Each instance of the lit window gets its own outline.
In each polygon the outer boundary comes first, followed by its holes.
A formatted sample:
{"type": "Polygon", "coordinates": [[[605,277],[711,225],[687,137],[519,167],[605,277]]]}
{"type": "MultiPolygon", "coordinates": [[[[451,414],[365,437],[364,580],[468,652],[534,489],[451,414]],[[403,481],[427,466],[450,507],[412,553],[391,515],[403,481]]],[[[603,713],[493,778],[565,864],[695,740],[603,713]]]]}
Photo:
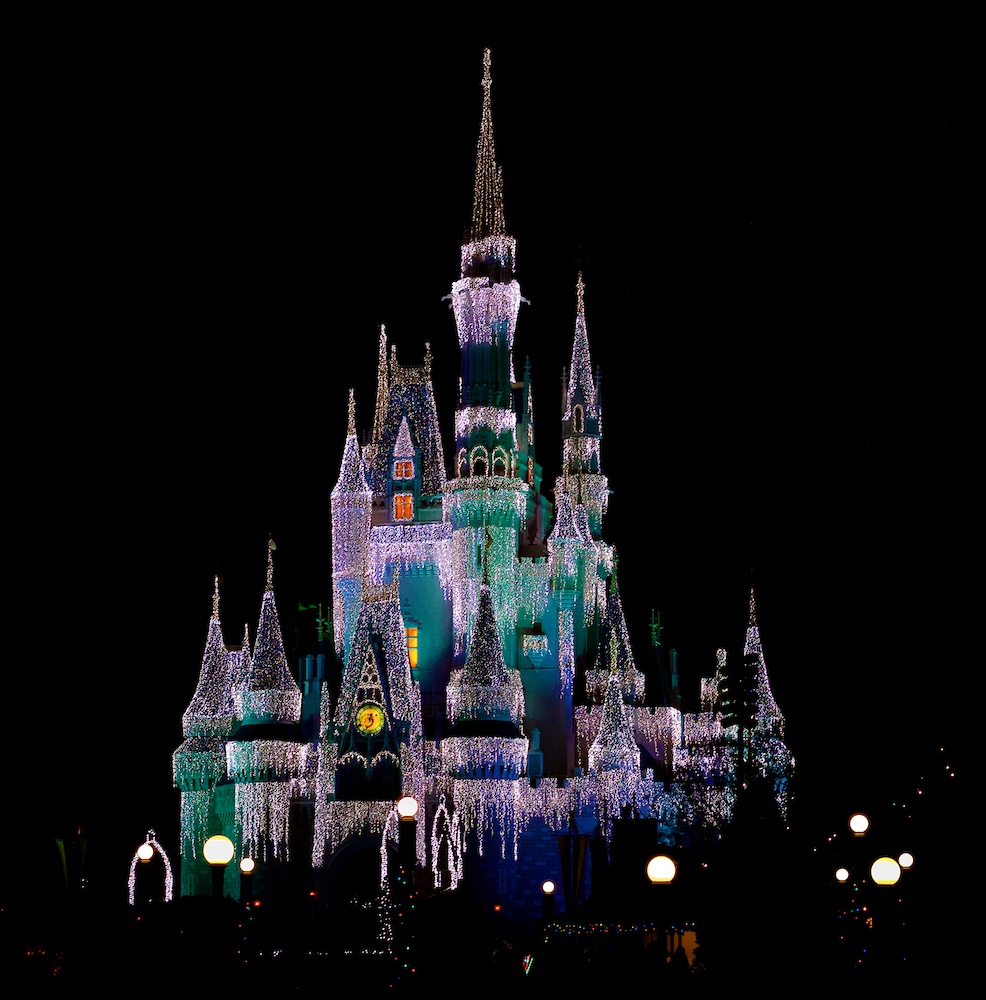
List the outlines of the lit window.
{"type": "Polygon", "coordinates": [[[418,657],[418,628],[407,628],[406,630],[409,662],[412,669],[417,667],[418,657]]]}
{"type": "Polygon", "coordinates": [[[581,405],[575,405],[573,412],[573,417],[574,431],[577,433],[584,433],[584,412],[581,405]]]}
{"type": "Polygon", "coordinates": [[[394,519],[400,521],[408,521],[413,519],[413,512],[414,508],[413,499],[413,495],[409,493],[394,494],[394,519]]]}
{"type": "Polygon", "coordinates": [[[414,469],[412,460],[397,460],[394,464],[394,479],[412,479],[414,476],[414,469]]]}

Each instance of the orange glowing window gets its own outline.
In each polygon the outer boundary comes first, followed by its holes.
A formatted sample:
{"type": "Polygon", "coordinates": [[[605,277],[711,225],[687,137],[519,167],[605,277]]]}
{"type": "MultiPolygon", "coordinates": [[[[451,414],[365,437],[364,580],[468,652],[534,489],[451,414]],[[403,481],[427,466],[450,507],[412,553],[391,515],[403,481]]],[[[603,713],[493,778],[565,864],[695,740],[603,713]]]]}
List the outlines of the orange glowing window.
{"type": "Polygon", "coordinates": [[[412,460],[397,460],[394,464],[394,479],[413,479],[414,475],[414,468],[412,460]]]}
{"type": "Polygon", "coordinates": [[[413,519],[413,495],[409,493],[394,494],[394,519],[400,521],[408,521],[413,519]]]}
{"type": "Polygon", "coordinates": [[[407,644],[409,662],[412,669],[416,668],[418,660],[418,628],[406,628],[407,644]]]}

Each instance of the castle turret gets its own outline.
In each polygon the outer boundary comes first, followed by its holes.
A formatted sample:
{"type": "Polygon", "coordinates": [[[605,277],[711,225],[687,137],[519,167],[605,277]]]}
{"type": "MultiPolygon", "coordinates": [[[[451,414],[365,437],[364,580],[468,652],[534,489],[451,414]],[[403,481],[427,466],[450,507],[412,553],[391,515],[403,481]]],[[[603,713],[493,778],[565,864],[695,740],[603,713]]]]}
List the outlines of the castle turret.
{"type": "Polygon", "coordinates": [[[333,613],[333,627],[337,655],[344,660],[347,653],[366,578],[372,505],[372,494],[367,479],[366,467],[357,441],[354,391],[350,388],[347,435],[339,475],[331,494],[333,613]]]}
{"type": "Polygon", "coordinates": [[[212,610],[197,686],[182,719],[183,741],[174,753],[172,762],[174,784],[181,792],[181,854],[186,863],[182,867],[182,894],[191,894],[208,889],[208,869],[201,860],[201,847],[214,830],[214,795],[216,788],[226,777],[226,742],[234,726],[234,711],[231,685],[233,665],[223,638],[219,610],[219,578],[215,577],[212,610]]]}
{"type": "Polygon", "coordinates": [[[562,464],[564,487],[572,496],[574,502],[585,511],[592,537],[597,540],[601,537],[602,521],[608,505],[609,489],[608,481],[601,471],[600,449],[602,433],[601,410],[599,400],[598,377],[594,378],[592,373],[584,306],[584,285],[580,272],[577,283],[577,310],[571,364],[567,380],[562,418],[563,459],[562,464]]]}
{"type": "Polygon", "coordinates": [[[309,746],[302,736],[300,724],[302,693],[289,669],[278,618],[273,586],[273,552],[276,547],[272,539],[268,544],[267,578],[253,654],[241,687],[235,693],[237,713],[243,721],[227,743],[227,769],[230,779],[235,782],[235,829],[240,833],[243,853],[259,859],[286,859],[289,806],[306,768],[309,746]]]}
{"type": "MultiPolygon", "coordinates": [[[[449,485],[448,517],[452,526],[456,565],[462,586],[453,597],[457,645],[462,648],[475,619],[485,559],[493,560],[497,572],[490,574],[493,604],[507,663],[517,665],[517,642],[511,612],[515,604],[516,576],[521,527],[536,519],[533,504],[529,512],[530,486],[520,474],[513,392],[514,382],[512,348],[521,296],[514,274],[515,240],[507,234],[503,211],[502,176],[495,157],[491,108],[490,52],[484,51],[483,100],[476,168],[472,225],[467,242],[461,248],[461,277],[452,284],[451,299],[459,341],[461,372],[455,427],[455,477],[449,485]]],[[[530,479],[533,469],[525,463],[524,474],[530,479]]]]}

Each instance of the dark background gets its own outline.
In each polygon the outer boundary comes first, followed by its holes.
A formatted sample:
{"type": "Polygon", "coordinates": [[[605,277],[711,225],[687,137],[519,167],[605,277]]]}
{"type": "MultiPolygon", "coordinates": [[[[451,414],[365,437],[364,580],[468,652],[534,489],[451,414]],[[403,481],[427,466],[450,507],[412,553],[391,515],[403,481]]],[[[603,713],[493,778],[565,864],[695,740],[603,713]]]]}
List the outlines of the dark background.
{"type": "Polygon", "coordinates": [[[214,574],[223,576],[221,616],[229,643],[257,630],[268,537],[275,539],[275,589],[289,655],[313,648],[314,626],[296,607],[330,600],[329,493],[339,470],[351,386],[361,434],[372,421],[378,329],[384,323],[403,363],[418,364],[429,341],[442,428],[448,446],[459,358],[448,295],[470,213],[484,46],[492,47],[494,133],[523,296],[514,365],[531,359],[539,456],[549,486],[558,472],[561,375],[571,356],[577,274],[582,271],[592,362],[602,371],[603,465],[613,491],[603,537],[617,547],[627,624],[641,658],[651,610],[659,611],[689,699],[714,668],[716,648],[741,649],[752,576],[767,664],[808,800],[823,824],[889,791],[964,736],[975,678],[971,636],[978,547],[973,528],[973,332],[964,301],[970,281],[972,175],[965,25],[888,10],[762,18],[704,10],[646,27],[614,16],[544,32],[505,12],[510,29],[410,18],[354,28],[328,19],[220,24],[91,20],[36,25],[24,33],[7,160],[15,167],[7,399],[9,531],[15,557],[9,612],[8,762],[25,794],[11,800],[30,840],[85,824],[94,879],[121,891],[131,855],[149,828],[177,856],[178,799],[169,770],[204,648],[214,574]]]}

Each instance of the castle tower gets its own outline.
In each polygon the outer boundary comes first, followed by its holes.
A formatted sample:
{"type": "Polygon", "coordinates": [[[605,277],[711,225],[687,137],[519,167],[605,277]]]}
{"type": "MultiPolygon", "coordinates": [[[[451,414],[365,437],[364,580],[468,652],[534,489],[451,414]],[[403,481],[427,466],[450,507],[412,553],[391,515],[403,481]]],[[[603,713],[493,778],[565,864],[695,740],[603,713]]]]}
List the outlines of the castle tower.
{"type": "Polygon", "coordinates": [[[526,768],[529,746],[521,728],[525,710],[523,685],[518,670],[506,666],[495,619],[490,588],[485,581],[481,588],[477,617],[465,666],[454,671],[447,688],[448,715],[452,723],[451,735],[443,741],[443,758],[446,770],[453,777],[455,803],[466,832],[475,828],[481,842],[484,831],[499,832],[501,845],[517,838],[520,803],[518,783],[526,768]]]}
{"type": "Polygon", "coordinates": [[[339,475],[331,493],[331,515],[333,623],[337,655],[344,661],[348,653],[366,579],[372,506],[372,493],[369,487],[366,469],[357,439],[354,390],[350,389],[347,433],[339,475]]]}
{"type": "MultiPolygon", "coordinates": [[[[488,560],[493,568],[489,575],[492,600],[507,665],[517,666],[516,613],[517,561],[521,527],[528,524],[529,483],[522,478],[516,430],[518,417],[513,407],[513,370],[512,347],[520,301],[520,287],[514,276],[515,240],[506,232],[502,196],[502,175],[495,159],[491,106],[490,52],[484,51],[483,104],[476,167],[472,224],[468,240],[461,248],[461,277],[452,284],[451,299],[459,341],[461,371],[455,425],[455,473],[449,487],[447,516],[452,526],[454,559],[459,586],[453,596],[453,618],[458,652],[462,651],[478,610],[480,586],[488,560]]],[[[525,474],[530,478],[533,470],[526,462],[525,474]]]]}
{"type": "Polygon", "coordinates": [[[367,586],[352,637],[352,642],[334,711],[324,697],[316,788],[314,857],[318,864],[350,834],[381,833],[396,799],[406,792],[424,801],[425,791],[422,751],[422,725],[420,693],[411,673],[406,640],[406,632],[399,599],[400,573],[389,584],[367,586]]]}
{"type": "Polygon", "coordinates": [[[254,650],[241,685],[234,692],[237,716],[243,720],[227,742],[227,771],[235,791],[233,831],[224,831],[240,848],[239,856],[248,856],[265,861],[287,861],[291,800],[302,793],[301,783],[308,761],[309,746],[302,736],[300,724],[302,693],[288,666],[278,616],[273,585],[273,552],[276,547],[272,539],[268,544],[267,575],[254,650]]]}
{"type": "Polygon", "coordinates": [[[201,854],[202,847],[209,836],[223,831],[216,815],[215,789],[226,777],[226,741],[234,727],[234,709],[231,686],[233,665],[223,638],[219,610],[219,578],[215,577],[212,610],[197,686],[182,719],[183,741],[173,754],[172,762],[174,783],[181,793],[181,893],[185,895],[206,894],[210,891],[211,873],[201,854]]]}

